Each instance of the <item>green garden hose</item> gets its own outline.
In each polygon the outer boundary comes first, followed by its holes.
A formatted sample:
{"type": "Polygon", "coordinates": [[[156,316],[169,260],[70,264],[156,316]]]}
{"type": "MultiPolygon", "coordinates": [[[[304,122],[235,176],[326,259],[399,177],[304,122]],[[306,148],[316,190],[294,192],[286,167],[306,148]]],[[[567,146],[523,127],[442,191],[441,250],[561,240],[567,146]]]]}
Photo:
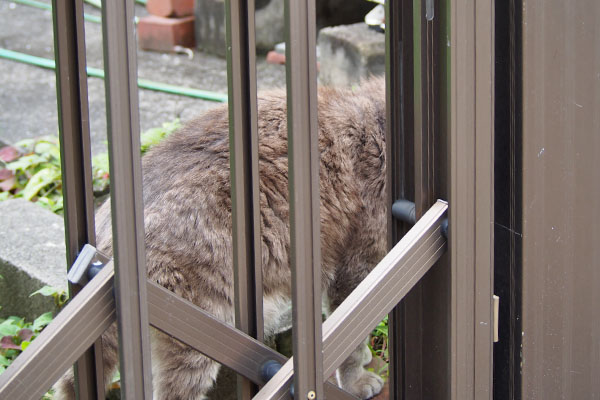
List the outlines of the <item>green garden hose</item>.
{"type": "MultiPolygon", "coordinates": [[[[205,100],[219,102],[227,102],[227,95],[219,93],[167,84],[143,79],[138,79],[138,87],[144,89],[151,90],[190,97],[205,100]]],[[[35,56],[0,48],[0,58],[16,61],[49,69],[55,69],[55,61],[50,59],[35,56]]],[[[104,72],[102,69],[87,67],[86,70],[88,76],[100,78],[104,79],[104,72]]]]}
{"type": "MultiPolygon", "coordinates": [[[[11,0],[12,2],[24,5],[35,7],[41,9],[51,11],[53,7],[49,4],[34,0],[11,0]]],[[[101,23],[101,17],[84,13],[84,19],[90,22],[101,23]]]]}

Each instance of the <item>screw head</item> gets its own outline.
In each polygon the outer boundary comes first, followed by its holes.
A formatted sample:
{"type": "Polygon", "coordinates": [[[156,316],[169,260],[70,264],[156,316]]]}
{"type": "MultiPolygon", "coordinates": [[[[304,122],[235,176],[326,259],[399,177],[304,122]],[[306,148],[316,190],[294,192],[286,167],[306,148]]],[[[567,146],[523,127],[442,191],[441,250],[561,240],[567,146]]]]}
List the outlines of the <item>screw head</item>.
{"type": "Polygon", "coordinates": [[[308,392],[307,397],[309,400],[313,400],[316,399],[316,393],[312,390],[308,392]]]}

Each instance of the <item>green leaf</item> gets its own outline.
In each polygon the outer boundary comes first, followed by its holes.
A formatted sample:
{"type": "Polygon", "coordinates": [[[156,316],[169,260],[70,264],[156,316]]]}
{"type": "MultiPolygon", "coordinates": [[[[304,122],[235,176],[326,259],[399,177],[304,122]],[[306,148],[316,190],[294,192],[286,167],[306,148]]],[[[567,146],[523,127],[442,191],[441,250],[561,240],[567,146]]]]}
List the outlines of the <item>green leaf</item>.
{"type": "Polygon", "coordinates": [[[36,143],[34,150],[37,154],[49,156],[55,160],[60,161],[60,149],[58,145],[55,140],[49,139],[45,139],[47,140],[42,139],[36,143]]]}
{"type": "Polygon", "coordinates": [[[9,349],[4,352],[5,356],[9,359],[13,359],[17,357],[21,352],[21,350],[13,349],[9,349]]]}
{"type": "Polygon", "coordinates": [[[29,341],[22,341],[20,347],[21,345],[21,350],[23,351],[29,346],[31,342],[29,341]]]}
{"type": "Polygon", "coordinates": [[[61,177],[60,171],[54,167],[48,167],[41,170],[31,177],[29,181],[21,193],[22,197],[27,198],[25,199],[30,200],[38,194],[40,190],[49,185],[53,183],[61,177]]]}
{"type": "Polygon", "coordinates": [[[42,196],[37,198],[37,203],[48,209],[51,209],[54,204],[54,200],[46,196],[42,196]]]}
{"type": "Polygon", "coordinates": [[[44,327],[48,325],[53,319],[53,314],[52,312],[48,312],[41,315],[33,321],[33,330],[37,332],[38,332],[44,327]]]}
{"type": "Polygon", "coordinates": [[[51,206],[51,211],[55,212],[56,213],[61,213],[64,207],[63,203],[63,199],[62,192],[54,201],[54,205],[51,206]]]}
{"type": "Polygon", "coordinates": [[[166,122],[162,124],[162,128],[168,133],[166,134],[171,134],[182,126],[181,122],[180,122],[179,118],[177,118],[170,122],[166,122]]]}
{"type": "Polygon", "coordinates": [[[0,324],[0,337],[7,336],[13,336],[17,334],[17,333],[21,328],[20,326],[16,324],[14,320],[10,319],[6,320],[0,324]]]}
{"type": "Polygon", "coordinates": [[[14,144],[14,148],[15,147],[22,149],[26,152],[33,152],[36,140],[34,139],[24,139],[14,144]]]}
{"type": "Polygon", "coordinates": [[[15,161],[6,164],[6,168],[10,169],[14,171],[25,171],[30,168],[34,167],[47,161],[46,158],[40,156],[36,154],[32,154],[30,155],[24,156],[15,161]]]}
{"type": "Polygon", "coordinates": [[[169,135],[181,127],[180,119],[176,119],[171,122],[167,122],[163,123],[161,127],[153,128],[146,131],[141,135],[141,152],[144,153],[152,147],[162,141],[165,137],[169,135]]]}
{"type": "Polygon", "coordinates": [[[0,366],[9,366],[11,363],[11,361],[5,357],[1,355],[0,356],[0,366]]]}
{"type": "Polygon", "coordinates": [[[389,331],[387,326],[377,326],[374,331],[375,335],[378,336],[383,335],[387,337],[388,335],[388,331],[389,331]]]}
{"type": "Polygon", "coordinates": [[[52,400],[54,399],[54,395],[55,393],[53,389],[50,389],[46,394],[45,393],[41,399],[42,400],[52,400]]]}
{"type": "Polygon", "coordinates": [[[51,286],[44,286],[38,290],[32,293],[31,293],[29,297],[31,297],[35,295],[40,294],[44,296],[51,296],[60,295],[63,291],[64,290],[51,286]]]}
{"type": "Polygon", "coordinates": [[[54,192],[49,196],[41,196],[37,198],[37,203],[55,213],[58,213],[64,209],[62,194],[54,192]]]}
{"type": "Polygon", "coordinates": [[[148,130],[141,135],[141,151],[144,152],[161,141],[165,137],[166,133],[163,129],[159,128],[153,128],[148,130]]]}

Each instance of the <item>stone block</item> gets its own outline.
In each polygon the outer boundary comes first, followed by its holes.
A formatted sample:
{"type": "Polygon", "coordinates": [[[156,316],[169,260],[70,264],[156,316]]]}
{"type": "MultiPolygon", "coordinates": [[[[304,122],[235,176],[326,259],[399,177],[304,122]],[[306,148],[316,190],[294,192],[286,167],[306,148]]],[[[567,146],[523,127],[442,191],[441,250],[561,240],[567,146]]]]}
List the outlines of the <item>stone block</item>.
{"type": "Polygon", "coordinates": [[[224,0],[197,0],[195,8],[195,14],[196,18],[195,31],[198,48],[205,52],[223,57],[226,57],[226,38],[225,15],[225,9],[224,0]]]}
{"type": "Polygon", "coordinates": [[[194,14],[194,0],[148,0],[146,6],[147,11],[153,15],[163,17],[179,17],[190,16],[194,14]]]}
{"type": "Polygon", "coordinates": [[[372,75],[382,75],[385,71],[385,35],[370,29],[364,22],[355,24],[324,28],[320,30],[318,38],[318,45],[320,53],[320,61],[319,82],[324,85],[350,87],[357,84],[362,80],[372,75]]]}
{"type": "MultiPolygon", "coordinates": [[[[226,56],[226,42],[225,11],[224,0],[197,0],[195,13],[196,17],[196,38],[199,48],[206,52],[224,57],[226,56]]],[[[272,49],[275,44],[285,40],[283,16],[283,0],[260,0],[256,2],[255,22],[256,46],[257,50],[262,53],[272,49]]]]}
{"type": "Polygon", "coordinates": [[[0,274],[2,278],[0,282],[0,318],[15,315],[32,320],[43,313],[54,310],[53,299],[39,295],[28,297],[31,293],[46,285],[66,289],[66,256],[63,219],[38,205],[32,203],[23,199],[0,201],[0,274]]]}
{"type": "Polygon", "coordinates": [[[137,31],[138,37],[138,44],[142,49],[147,50],[170,52],[174,51],[175,46],[180,46],[188,48],[195,48],[194,25],[195,18],[192,16],[177,18],[167,18],[150,15],[139,19],[137,31]]]}
{"type": "MultiPolygon", "coordinates": [[[[225,13],[224,0],[196,0],[195,12],[196,18],[196,39],[199,48],[204,51],[224,57],[226,53],[225,13]]],[[[284,6],[282,0],[256,0],[255,24],[256,28],[256,47],[258,52],[263,54],[273,49],[274,45],[285,40],[284,6]]],[[[366,13],[373,8],[374,4],[364,0],[318,0],[316,4],[317,29],[326,26],[354,23],[363,20],[366,13]]]]}

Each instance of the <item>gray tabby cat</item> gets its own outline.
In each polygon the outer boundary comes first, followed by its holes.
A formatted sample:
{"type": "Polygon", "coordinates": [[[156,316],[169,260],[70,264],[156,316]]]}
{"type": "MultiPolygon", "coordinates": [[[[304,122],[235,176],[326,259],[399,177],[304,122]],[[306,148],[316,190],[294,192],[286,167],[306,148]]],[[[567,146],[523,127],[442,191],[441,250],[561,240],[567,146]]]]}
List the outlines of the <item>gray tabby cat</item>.
{"type": "MultiPolygon", "coordinates": [[[[145,236],[148,277],[168,289],[230,324],[234,322],[232,255],[232,232],[229,167],[228,107],[219,107],[191,122],[155,147],[143,159],[143,194],[145,209],[145,236]]],[[[332,309],[338,306],[385,254],[385,107],[384,85],[382,79],[372,79],[355,90],[319,88],[318,112],[320,159],[321,236],[322,256],[322,289],[328,296],[332,309]]],[[[289,248],[289,226],[286,106],[285,91],[270,91],[259,96],[258,104],[261,231],[265,334],[269,336],[289,328],[291,322],[289,248]]],[[[154,399],[202,399],[213,384],[219,368],[217,363],[154,329],[152,335],[154,399]]],[[[370,398],[381,390],[383,383],[378,376],[363,369],[372,356],[365,345],[360,345],[336,372],[338,385],[362,399],[370,398]]],[[[110,204],[102,205],[97,216],[98,249],[111,256],[110,204]]],[[[103,335],[105,371],[107,377],[112,376],[118,361],[116,331],[114,326],[103,335]]],[[[67,373],[56,386],[58,399],[74,399],[72,373],[67,373]]]]}

